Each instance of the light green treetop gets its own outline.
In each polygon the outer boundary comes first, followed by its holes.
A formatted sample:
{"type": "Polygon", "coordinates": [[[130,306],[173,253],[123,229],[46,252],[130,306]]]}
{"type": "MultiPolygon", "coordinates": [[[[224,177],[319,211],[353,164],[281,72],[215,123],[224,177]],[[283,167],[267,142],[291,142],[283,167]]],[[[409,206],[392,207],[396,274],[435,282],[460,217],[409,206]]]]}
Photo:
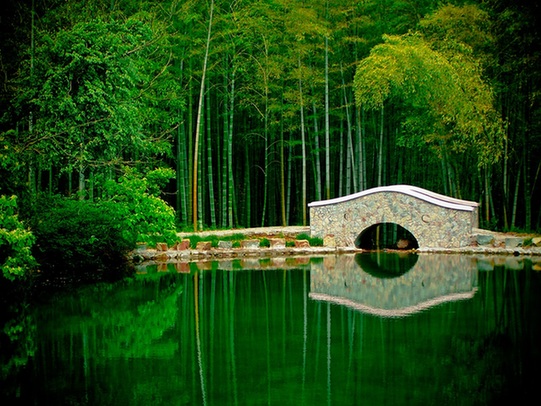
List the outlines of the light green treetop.
{"type": "Polygon", "coordinates": [[[384,36],[384,43],[373,48],[369,56],[360,62],[354,80],[356,103],[368,109],[380,108],[387,102],[392,102],[402,107],[402,123],[404,143],[419,142],[426,142],[438,147],[446,147],[456,152],[472,149],[476,151],[479,165],[498,160],[501,154],[502,132],[502,122],[493,105],[493,94],[490,88],[483,80],[479,65],[471,55],[470,48],[466,45],[456,42],[444,52],[435,50],[419,33],[400,36],[384,36]]]}
{"type": "Polygon", "coordinates": [[[27,276],[32,268],[36,266],[35,260],[32,255],[31,250],[34,243],[35,239],[31,231],[27,229],[18,218],[17,209],[17,198],[14,196],[0,196],[0,267],[1,275],[6,279],[12,281],[27,276]]]}

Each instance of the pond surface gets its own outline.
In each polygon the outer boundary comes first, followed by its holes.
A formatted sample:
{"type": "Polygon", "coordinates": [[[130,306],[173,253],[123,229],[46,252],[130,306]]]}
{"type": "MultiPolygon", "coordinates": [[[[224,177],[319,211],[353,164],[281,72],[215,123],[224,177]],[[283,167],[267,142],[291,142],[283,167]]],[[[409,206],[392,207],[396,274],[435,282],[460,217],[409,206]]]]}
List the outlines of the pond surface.
{"type": "Polygon", "coordinates": [[[537,392],[541,369],[541,274],[530,259],[429,254],[410,256],[382,253],[338,256],[177,264],[145,267],[135,278],[118,283],[82,288],[73,293],[58,295],[21,313],[15,325],[20,327],[19,344],[9,359],[4,353],[2,404],[67,405],[474,405],[509,403],[518,404],[537,392]]]}

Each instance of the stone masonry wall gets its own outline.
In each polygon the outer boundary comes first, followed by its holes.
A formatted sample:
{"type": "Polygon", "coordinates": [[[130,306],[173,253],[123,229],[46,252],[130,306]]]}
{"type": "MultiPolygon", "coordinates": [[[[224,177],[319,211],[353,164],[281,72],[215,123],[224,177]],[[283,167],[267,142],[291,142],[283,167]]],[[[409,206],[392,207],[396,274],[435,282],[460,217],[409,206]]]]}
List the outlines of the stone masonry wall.
{"type": "Polygon", "coordinates": [[[354,247],[356,237],[367,228],[377,223],[396,223],[411,232],[416,238],[420,248],[456,248],[470,245],[472,228],[476,223],[476,211],[452,209],[440,206],[400,192],[386,191],[366,195],[353,199],[330,204],[310,206],[310,224],[312,237],[324,238],[329,235],[333,236],[337,247],[354,247]]]}

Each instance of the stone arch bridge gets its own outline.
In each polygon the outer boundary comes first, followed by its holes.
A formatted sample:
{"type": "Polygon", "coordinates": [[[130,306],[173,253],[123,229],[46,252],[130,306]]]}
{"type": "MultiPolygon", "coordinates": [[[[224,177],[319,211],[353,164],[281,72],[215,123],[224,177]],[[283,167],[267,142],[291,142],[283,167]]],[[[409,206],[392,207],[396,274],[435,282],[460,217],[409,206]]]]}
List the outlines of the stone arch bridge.
{"type": "Polygon", "coordinates": [[[411,233],[416,240],[418,248],[457,248],[470,245],[473,228],[478,228],[478,203],[453,198],[413,186],[405,185],[393,185],[395,186],[378,187],[343,197],[327,200],[313,202],[309,204],[310,214],[310,227],[312,237],[319,237],[332,242],[338,247],[360,247],[360,237],[368,228],[378,224],[395,223],[411,233]]]}

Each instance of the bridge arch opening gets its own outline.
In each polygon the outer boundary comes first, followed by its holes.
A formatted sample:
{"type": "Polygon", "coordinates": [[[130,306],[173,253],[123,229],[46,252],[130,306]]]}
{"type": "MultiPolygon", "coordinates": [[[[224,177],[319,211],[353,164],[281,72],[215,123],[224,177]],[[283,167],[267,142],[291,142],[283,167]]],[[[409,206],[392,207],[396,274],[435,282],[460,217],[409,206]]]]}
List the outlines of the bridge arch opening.
{"type": "Polygon", "coordinates": [[[419,247],[418,241],[412,233],[398,224],[390,222],[385,223],[378,223],[368,227],[364,230],[356,237],[355,242],[356,249],[357,248],[368,250],[395,249],[402,250],[418,249],[419,247]]]}

